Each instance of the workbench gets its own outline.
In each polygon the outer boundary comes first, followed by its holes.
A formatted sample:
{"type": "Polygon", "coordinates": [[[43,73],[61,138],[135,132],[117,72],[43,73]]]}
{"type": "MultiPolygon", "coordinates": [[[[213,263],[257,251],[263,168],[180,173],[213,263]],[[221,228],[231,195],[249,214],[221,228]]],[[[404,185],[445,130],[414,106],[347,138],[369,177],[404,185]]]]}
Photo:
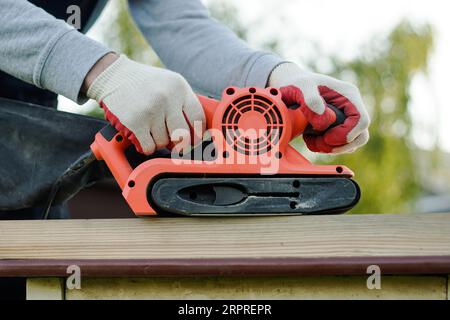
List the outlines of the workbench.
{"type": "Polygon", "coordinates": [[[28,299],[292,299],[314,299],[318,298],[347,299],[397,298],[404,299],[449,299],[450,251],[450,214],[405,215],[355,215],[333,216],[247,218],[165,218],[29,221],[0,221],[0,277],[26,277],[28,299]],[[80,270],[81,289],[67,287],[66,279],[72,275],[74,266],[80,270]],[[367,281],[379,267],[381,289],[368,288],[367,281]]]}

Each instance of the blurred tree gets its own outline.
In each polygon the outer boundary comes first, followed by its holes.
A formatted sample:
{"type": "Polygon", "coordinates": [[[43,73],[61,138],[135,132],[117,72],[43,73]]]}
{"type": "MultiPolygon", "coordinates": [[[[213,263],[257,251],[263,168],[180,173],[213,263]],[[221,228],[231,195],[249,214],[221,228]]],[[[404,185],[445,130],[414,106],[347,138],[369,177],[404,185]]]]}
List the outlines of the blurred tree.
{"type": "MultiPolygon", "coordinates": [[[[228,26],[238,37],[245,41],[247,41],[249,37],[249,30],[248,26],[244,25],[241,18],[239,10],[235,6],[229,2],[225,0],[208,0],[206,4],[210,12],[211,16],[220,21],[224,24],[228,26]]],[[[279,42],[277,37],[269,36],[262,43],[258,44],[258,49],[266,50],[279,53],[281,51],[279,42]]],[[[264,23],[264,19],[261,20],[256,23],[264,23]]]]}
{"type": "Polygon", "coordinates": [[[211,16],[219,20],[226,25],[235,32],[237,36],[243,40],[247,40],[248,34],[248,30],[241,22],[239,18],[239,13],[238,9],[231,4],[225,1],[221,0],[214,0],[208,2],[208,8],[210,12],[211,16]]]}
{"type": "Polygon", "coordinates": [[[420,72],[427,72],[429,58],[433,47],[433,33],[430,25],[414,26],[410,22],[403,21],[391,32],[387,39],[380,39],[372,41],[370,45],[363,49],[363,53],[352,61],[344,62],[336,58],[332,58],[334,66],[334,77],[351,80],[360,88],[365,101],[371,112],[372,122],[370,129],[371,137],[369,143],[359,151],[354,154],[340,156],[339,161],[347,165],[356,172],[358,182],[362,185],[363,195],[360,205],[353,212],[358,213],[384,213],[407,212],[413,209],[414,201],[422,187],[419,177],[418,161],[415,157],[418,150],[411,139],[412,123],[408,108],[410,100],[410,87],[413,77],[420,72]]]}
{"type": "Polygon", "coordinates": [[[161,66],[161,63],[157,56],[151,48],[148,43],[135,24],[129,12],[127,0],[110,0],[108,11],[109,9],[108,19],[102,21],[102,41],[118,52],[122,53],[134,60],[151,65],[161,66]]]}

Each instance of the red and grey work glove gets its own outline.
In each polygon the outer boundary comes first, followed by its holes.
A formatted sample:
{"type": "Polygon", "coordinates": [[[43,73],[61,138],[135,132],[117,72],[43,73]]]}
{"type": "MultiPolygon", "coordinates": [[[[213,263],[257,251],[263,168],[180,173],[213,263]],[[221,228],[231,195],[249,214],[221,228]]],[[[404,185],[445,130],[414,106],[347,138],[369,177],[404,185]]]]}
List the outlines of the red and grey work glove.
{"type": "Polygon", "coordinates": [[[274,69],[269,79],[268,86],[281,88],[282,97],[286,105],[298,104],[305,117],[315,130],[320,132],[326,130],[323,135],[317,136],[304,135],[304,139],[307,146],[312,152],[327,153],[350,153],[367,143],[369,136],[368,128],[370,123],[370,119],[363,102],[358,88],[350,83],[344,82],[328,76],[303,71],[296,65],[292,63],[284,63],[274,69]],[[334,121],[333,111],[327,107],[328,103],[342,110],[346,117],[345,123],[327,130],[334,121]]]}
{"type": "Polygon", "coordinates": [[[185,79],[179,74],[168,70],[141,64],[133,61],[124,56],[120,56],[93,81],[87,92],[88,97],[100,103],[104,110],[106,119],[118,130],[122,132],[135,146],[138,151],[147,155],[152,154],[155,150],[167,147],[171,141],[176,145],[182,141],[184,146],[190,138],[190,126],[194,128],[194,122],[200,121],[204,125],[205,121],[203,109],[197,97],[185,79]]]}

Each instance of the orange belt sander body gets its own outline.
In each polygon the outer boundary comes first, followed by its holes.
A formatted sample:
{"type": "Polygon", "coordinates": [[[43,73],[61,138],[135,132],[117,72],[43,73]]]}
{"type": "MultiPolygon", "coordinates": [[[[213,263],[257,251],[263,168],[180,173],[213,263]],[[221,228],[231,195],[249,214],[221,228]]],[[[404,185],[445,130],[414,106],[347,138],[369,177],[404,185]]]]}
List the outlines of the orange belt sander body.
{"type": "MultiPolygon", "coordinates": [[[[168,213],[195,216],[237,216],[338,214],[346,212],[359,202],[360,190],[356,182],[352,179],[354,172],[342,165],[313,165],[289,144],[296,137],[311,129],[299,107],[286,107],[277,88],[240,88],[230,87],[225,90],[221,101],[199,96],[206,117],[207,127],[211,132],[213,151],[208,159],[177,157],[148,159],[132,166],[126,152],[133,147],[125,137],[110,126],[97,133],[91,148],[97,159],[105,162],[121,189],[125,199],[137,216],[151,216],[160,213],[168,213]]],[[[343,114],[337,109],[330,106],[336,112],[336,124],[343,122],[343,114]]]]}

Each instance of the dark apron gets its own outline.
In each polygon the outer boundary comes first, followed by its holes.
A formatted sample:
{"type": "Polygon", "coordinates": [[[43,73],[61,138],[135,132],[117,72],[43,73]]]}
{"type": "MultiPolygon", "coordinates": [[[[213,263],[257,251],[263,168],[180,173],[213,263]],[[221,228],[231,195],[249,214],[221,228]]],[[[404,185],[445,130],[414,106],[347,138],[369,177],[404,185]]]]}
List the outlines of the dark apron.
{"type": "MultiPolygon", "coordinates": [[[[18,101],[26,102],[57,109],[57,95],[47,90],[43,90],[0,71],[0,98],[6,98],[18,101]]],[[[66,12],[69,5],[79,5],[81,14],[81,31],[85,31],[86,27],[97,4],[98,0],[60,0],[56,1],[42,0],[28,0],[32,3],[59,19],[67,20],[70,14],[66,12]]],[[[43,209],[39,207],[28,207],[17,210],[5,210],[5,204],[2,210],[0,207],[0,219],[40,219],[43,209]]],[[[27,153],[26,148],[31,147],[31,143],[27,145],[17,146],[17,148],[25,148],[22,152],[17,152],[16,156],[20,156],[14,161],[12,159],[10,163],[14,163],[17,172],[26,174],[29,166],[24,158],[20,159],[21,156],[26,157],[27,153]]],[[[68,212],[64,204],[52,207],[49,214],[49,218],[68,218],[68,212]]],[[[53,168],[53,176],[50,171],[48,178],[52,178],[55,173],[65,165],[69,165],[69,161],[74,157],[77,151],[81,153],[81,148],[79,145],[72,153],[68,153],[63,162],[61,168],[53,168]]],[[[22,195],[28,192],[26,183],[21,185],[22,179],[16,176],[16,196],[22,195]]],[[[21,135],[26,134],[25,128],[22,132],[21,127],[25,122],[20,122],[21,119],[16,116],[13,121],[17,121],[17,132],[21,135]]],[[[22,201],[22,207],[26,206],[27,201],[30,203],[34,203],[31,198],[15,199],[13,195],[10,200],[17,200],[17,207],[22,201]]],[[[49,147],[42,146],[42,151],[38,154],[43,154],[47,152],[58,152],[49,147]]],[[[29,130],[39,128],[39,123],[28,122],[29,130]]],[[[26,114],[29,108],[24,107],[22,111],[24,112],[24,119],[29,120],[30,114],[26,114]]],[[[90,128],[96,129],[102,126],[97,123],[93,122],[87,122],[91,124],[90,128]]],[[[44,193],[45,187],[50,181],[34,181],[41,184],[44,193]]],[[[90,136],[85,136],[86,143],[85,148],[88,149],[90,136]]],[[[2,188],[9,183],[3,175],[2,188]]],[[[47,133],[52,133],[59,134],[56,130],[47,130],[47,133]]],[[[60,141],[68,137],[60,136],[55,140],[60,141]]],[[[2,159],[2,165],[7,164],[9,159],[2,159]]],[[[3,105],[7,104],[9,108],[14,103],[7,103],[3,100],[3,105]]],[[[50,136],[44,136],[43,139],[51,140],[50,136]]],[[[3,118],[8,111],[8,110],[4,109],[3,118]]],[[[7,144],[1,147],[8,148],[7,144]]],[[[40,121],[38,115],[36,121],[40,121]]],[[[9,130],[6,134],[13,132],[9,130]]],[[[42,171],[42,177],[45,177],[42,171]]],[[[32,135],[28,138],[32,139],[32,135]]],[[[37,156],[37,153],[32,155],[37,156]]]]}

